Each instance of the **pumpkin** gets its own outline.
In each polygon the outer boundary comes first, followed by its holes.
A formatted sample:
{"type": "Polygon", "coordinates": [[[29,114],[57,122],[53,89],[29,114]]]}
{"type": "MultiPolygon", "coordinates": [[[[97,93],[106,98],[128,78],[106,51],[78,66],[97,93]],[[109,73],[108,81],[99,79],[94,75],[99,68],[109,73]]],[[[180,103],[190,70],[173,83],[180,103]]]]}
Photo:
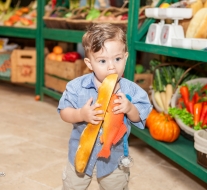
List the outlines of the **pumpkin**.
{"type": "Polygon", "coordinates": [[[148,128],[153,124],[154,120],[154,119],[158,113],[155,109],[152,109],[152,111],[150,113],[146,121],[146,127],[148,127],[148,128]],[[148,119],[149,118],[150,116],[150,119],[148,119]]]}
{"type": "Polygon", "coordinates": [[[180,133],[180,129],[176,122],[167,114],[161,113],[156,112],[156,110],[150,113],[146,121],[146,125],[148,126],[151,136],[155,139],[159,141],[169,142],[173,142],[174,141],[178,138],[180,133]]]}
{"type": "MultiPolygon", "coordinates": [[[[81,135],[78,148],[76,152],[75,161],[75,167],[76,171],[80,173],[84,173],[86,167],[92,150],[96,140],[98,133],[103,121],[98,123],[100,124],[94,124],[88,123],[86,127],[83,131],[81,135]]],[[[98,90],[98,97],[96,102],[102,105],[101,108],[97,108],[97,110],[100,109],[104,111],[104,114],[100,115],[100,116],[104,117],[112,94],[117,81],[118,75],[116,74],[111,74],[106,77],[102,83],[98,90]]]]}

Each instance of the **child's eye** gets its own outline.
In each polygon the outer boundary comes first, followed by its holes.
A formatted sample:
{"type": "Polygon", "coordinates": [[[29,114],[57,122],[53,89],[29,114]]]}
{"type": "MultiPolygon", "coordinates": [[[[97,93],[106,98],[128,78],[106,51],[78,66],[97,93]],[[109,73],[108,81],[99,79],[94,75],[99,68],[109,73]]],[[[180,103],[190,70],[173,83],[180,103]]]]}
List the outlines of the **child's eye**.
{"type": "Polygon", "coordinates": [[[116,59],[117,62],[121,60],[121,58],[119,57],[117,58],[116,59]]]}
{"type": "Polygon", "coordinates": [[[107,61],[103,60],[98,61],[102,64],[103,64],[107,61]]]}

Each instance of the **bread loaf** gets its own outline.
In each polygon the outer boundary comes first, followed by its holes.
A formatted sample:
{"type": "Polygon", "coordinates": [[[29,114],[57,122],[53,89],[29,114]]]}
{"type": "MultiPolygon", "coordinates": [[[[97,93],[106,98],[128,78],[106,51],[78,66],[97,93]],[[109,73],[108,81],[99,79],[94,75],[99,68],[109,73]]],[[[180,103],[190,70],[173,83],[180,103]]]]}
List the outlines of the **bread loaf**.
{"type": "Polygon", "coordinates": [[[191,20],[186,33],[186,38],[206,38],[207,36],[207,8],[203,8],[199,10],[192,19],[193,20],[191,20]]]}
{"type": "Polygon", "coordinates": [[[179,23],[183,28],[185,36],[186,36],[187,29],[191,20],[196,13],[202,8],[203,8],[203,4],[201,0],[197,0],[197,1],[187,6],[187,8],[192,8],[192,18],[190,19],[185,19],[180,21],[179,23]]]}

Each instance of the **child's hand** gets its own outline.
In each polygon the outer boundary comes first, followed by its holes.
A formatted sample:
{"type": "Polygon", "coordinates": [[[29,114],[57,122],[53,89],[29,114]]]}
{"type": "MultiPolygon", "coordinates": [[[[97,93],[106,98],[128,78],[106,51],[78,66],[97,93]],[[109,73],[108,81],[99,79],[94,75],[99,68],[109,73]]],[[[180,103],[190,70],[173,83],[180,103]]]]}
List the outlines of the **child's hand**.
{"type": "Polygon", "coordinates": [[[81,117],[83,118],[83,121],[93,124],[97,124],[104,119],[103,118],[103,117],[98,116],[96,115],[103,114],[103,110],[94,110],[97,108],[101,107],[101,105],[96,103],[93,105],[91,105],[91,104],[93,100],[91,97],[87,102],[80,110],[81,117]]]}
{"type": "Polygon", "coordinates": [[[126,98],[125,94],[121,93],[117,93],[119,94],[115,94],[120,98],[115,100],[114,99],[114,103],[118,103],[120,105],[115,106],[113,109],[113,113],[116,114],[122,113],[127,114],[130,110],[132,105],[130,101],[126,98]]]}

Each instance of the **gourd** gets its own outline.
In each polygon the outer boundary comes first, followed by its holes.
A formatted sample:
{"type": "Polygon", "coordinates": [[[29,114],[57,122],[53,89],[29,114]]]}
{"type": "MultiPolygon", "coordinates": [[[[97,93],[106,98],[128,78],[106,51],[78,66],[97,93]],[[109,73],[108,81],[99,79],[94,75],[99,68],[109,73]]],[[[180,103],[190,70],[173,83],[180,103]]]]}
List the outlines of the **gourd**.
{"type": "Polygon", "coordinates": [[[158,113],[157,111],[153,109],[153,110],[149,115],[146,121],[146,125],[148,126],[151,136],[155,139],[159,141],[169,142],[173,142],[174,141],[178,138],[180,133],[180,129],[176,122],[167,114],[162,113],[158,113]]]}

